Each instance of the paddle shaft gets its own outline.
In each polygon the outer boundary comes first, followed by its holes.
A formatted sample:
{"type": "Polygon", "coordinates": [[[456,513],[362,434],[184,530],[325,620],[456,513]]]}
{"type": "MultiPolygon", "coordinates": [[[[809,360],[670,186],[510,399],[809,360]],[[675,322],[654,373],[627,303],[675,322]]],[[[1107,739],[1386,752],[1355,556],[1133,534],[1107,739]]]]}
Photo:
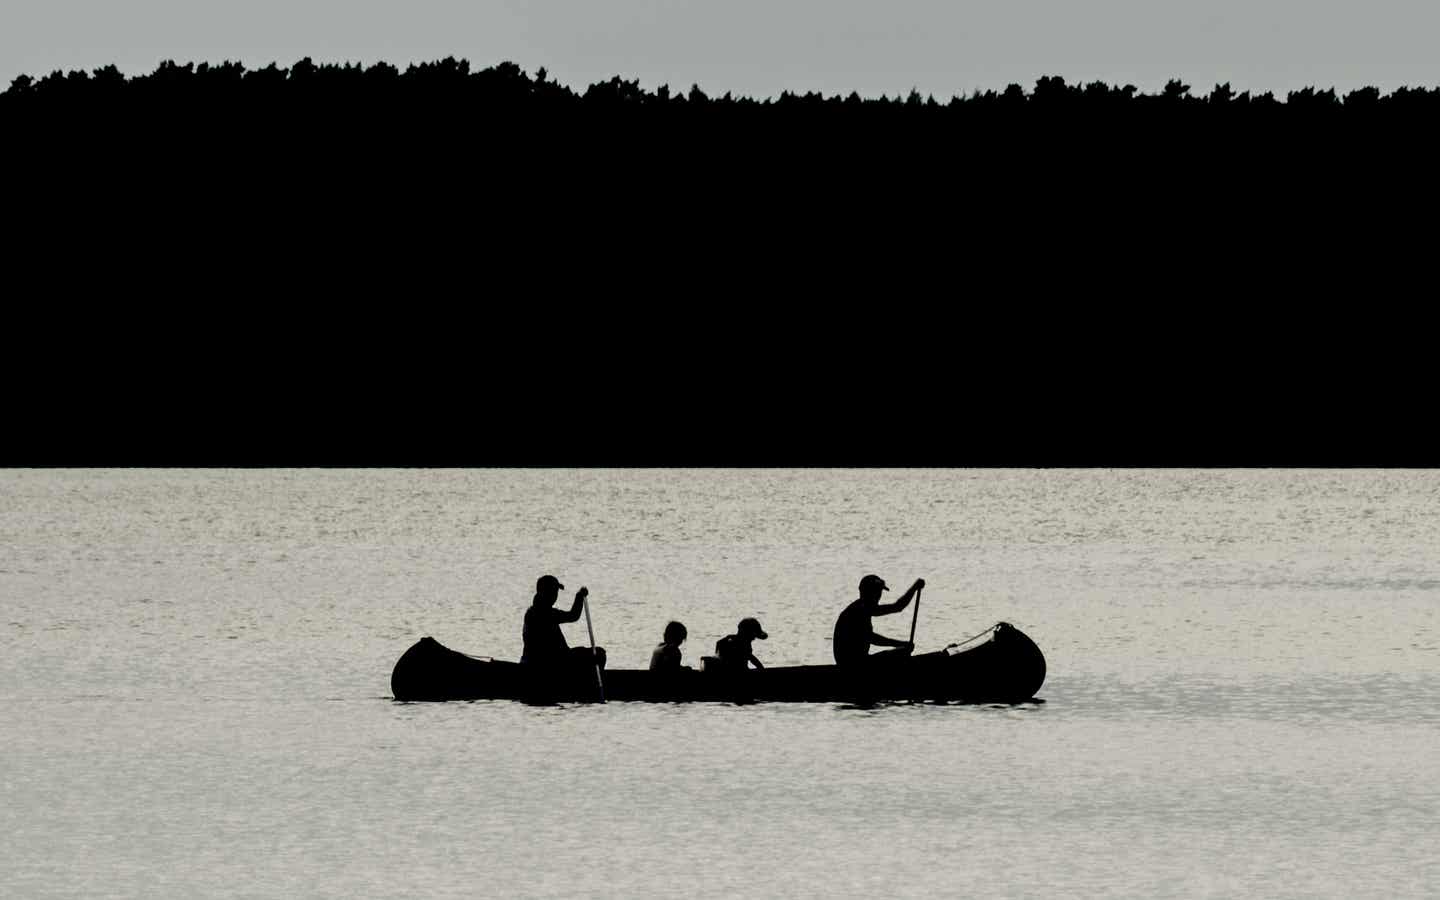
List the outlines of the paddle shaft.
{"type": "Polygon", "coordinates": [[[603,679],[598,658],[595,654],[595,644],[587,596],[583,602],[590,647],[594,663],[599,693],[600,702],[605,702],[604,694],[603,679]]]}
{"type": "Polygon", "coordinates": [[[917,588],[914,600],[914,609],[912,617],[912,623],[909,640],[913,650],[916,628],[916,624],[918,620],[918,612],[921,594],[924,588],[917,588]]]}

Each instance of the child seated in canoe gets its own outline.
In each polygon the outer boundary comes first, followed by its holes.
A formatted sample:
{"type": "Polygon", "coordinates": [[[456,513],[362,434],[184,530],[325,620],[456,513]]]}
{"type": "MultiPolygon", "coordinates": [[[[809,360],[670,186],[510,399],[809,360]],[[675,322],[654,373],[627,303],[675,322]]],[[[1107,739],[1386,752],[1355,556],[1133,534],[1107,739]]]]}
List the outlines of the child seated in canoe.
{"type": "Polygon", "coordinates": [[[756,669],[764,668],[763,664],[753,654],[752,643],[755,638],[764,640],[769,638],[756,618],[745,618],[739,622],[736,634],[724,636],[716,643],[716,652],[722,667],[727,670],[744,670],[752,663],[756,669]]]}
{"type": "Polygon", "coordinates": [[[681,664],[682,656],[680,646],[686,639],[688,633],[685,626],[677,621],[670,621],[665,628],[663,636],[664,640],[653,651],[649,666],[650,671],[677,671],[685,667],[681,664]]]}

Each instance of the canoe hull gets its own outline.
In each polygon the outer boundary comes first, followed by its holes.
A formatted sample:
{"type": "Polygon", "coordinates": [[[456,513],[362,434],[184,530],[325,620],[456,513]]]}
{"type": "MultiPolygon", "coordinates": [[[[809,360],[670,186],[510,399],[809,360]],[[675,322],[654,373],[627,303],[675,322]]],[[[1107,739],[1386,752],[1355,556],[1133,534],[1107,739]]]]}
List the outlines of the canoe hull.
{"type": "MultiPolygon", "coordinates": [[[[605,700],[666,701],[710,701],[873,702],[899,700],[974,703],[1016,703],[1031,700],[1044,682],[1046,667],[1043,654],[1027,635],[1006,623],[999,623],[985,634],[965,643],[888,664],[869,665],[856,670],[831,665],[780,667],[734,672],[685,670],[669,673],[619,669],[603,672],[605,700]]],[[[472,657],[449,649],[427,636],[407,650],[393,668],[391,684],[396,701],[507,699],[535,702],[591,702],[601,699],[593,668],[543,673],[514,662],[472,657]]]]}

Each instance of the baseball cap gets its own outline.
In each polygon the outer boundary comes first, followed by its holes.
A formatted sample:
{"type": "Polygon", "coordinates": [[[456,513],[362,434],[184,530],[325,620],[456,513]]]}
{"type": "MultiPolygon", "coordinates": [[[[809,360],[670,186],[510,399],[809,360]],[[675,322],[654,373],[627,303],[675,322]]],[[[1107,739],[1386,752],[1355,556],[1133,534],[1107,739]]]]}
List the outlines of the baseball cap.
{"type": "Polygon", "coordinates": [[[766,632],[765,632],[757,619],[752,617],[748,617],[741,620],[738,626],[738,632],[742,634],[749,632],[755,637],[764,640],[769,638],[766,632]]]}
{"type": "Polygon", "coordinates": [[[878,586],[881,591],[888,590],[888,585],[877,575],[873,574],[869,574],[862,579],[859,587],[862,592],[868,588],[878,586]]]}
{"type": "Polygon", "coordinates": [[[553,586],[554,588],[563,590],[564,587],[554,575],[544,575],[537,580],[536,587],[536,591],[542,591],[548,586],[553,586]]]}

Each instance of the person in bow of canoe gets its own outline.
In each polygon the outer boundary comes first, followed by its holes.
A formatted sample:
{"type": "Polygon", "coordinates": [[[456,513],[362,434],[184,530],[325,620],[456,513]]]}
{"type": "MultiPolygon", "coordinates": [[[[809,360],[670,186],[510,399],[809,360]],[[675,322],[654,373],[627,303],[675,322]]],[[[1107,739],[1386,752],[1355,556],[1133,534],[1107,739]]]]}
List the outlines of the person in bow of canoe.
{"type": "Polygon", "coordinates": [[[737,633],[723,637],[716,643],[716,654],[719,658],[723,668],[733,670],[746,670],[752,663],[756,669],[764,669],[763,665],[753,653],[752,645],[753,639],[767,640],[768,636],[756,618],[745,618],[738,623],[737,633]]]}
{"type": "Polygon", "coordinates": [[[909,656],[913,650],[913,643],[880,636],[873,631],[872,616],[893,614],[904,609],[915,595],[925,584],[924,579],[917,579],[913,586],[893,604],[879,604],[882,592],[888,590],[888,585],[877,575],[869,574],[862,579],[859,586],[859,597],[845,608],[839,616],[834,627],[832,650],[837,664],[844,666],[892,660],[909,656]],[[871,655],[869,651],[872,645],[895,648],[871,655]]]}
{"type": "Polygon", "coordinates": [[[650,671],[678,671],[683,668],[680,645],[686,640],[688,633],[686,627],[678,621],[671,621],[666,626],[663,635],[663,641],[653,651],[649,666],[650,671]]]}
{"type": "Polygon", "coordinates": [[[580,618],[588,589],[582,586],[576,594],[571,609],[566,613],[553,608],[564,585],[554,575],[546,575],[538,579],[533,603],[524,615],[522,663],[552,666],[605,666],[604,648],[596,647],[593,656],[589,647],[570,648],[560,628],[561,624],[575,622],[580,618]]]}

